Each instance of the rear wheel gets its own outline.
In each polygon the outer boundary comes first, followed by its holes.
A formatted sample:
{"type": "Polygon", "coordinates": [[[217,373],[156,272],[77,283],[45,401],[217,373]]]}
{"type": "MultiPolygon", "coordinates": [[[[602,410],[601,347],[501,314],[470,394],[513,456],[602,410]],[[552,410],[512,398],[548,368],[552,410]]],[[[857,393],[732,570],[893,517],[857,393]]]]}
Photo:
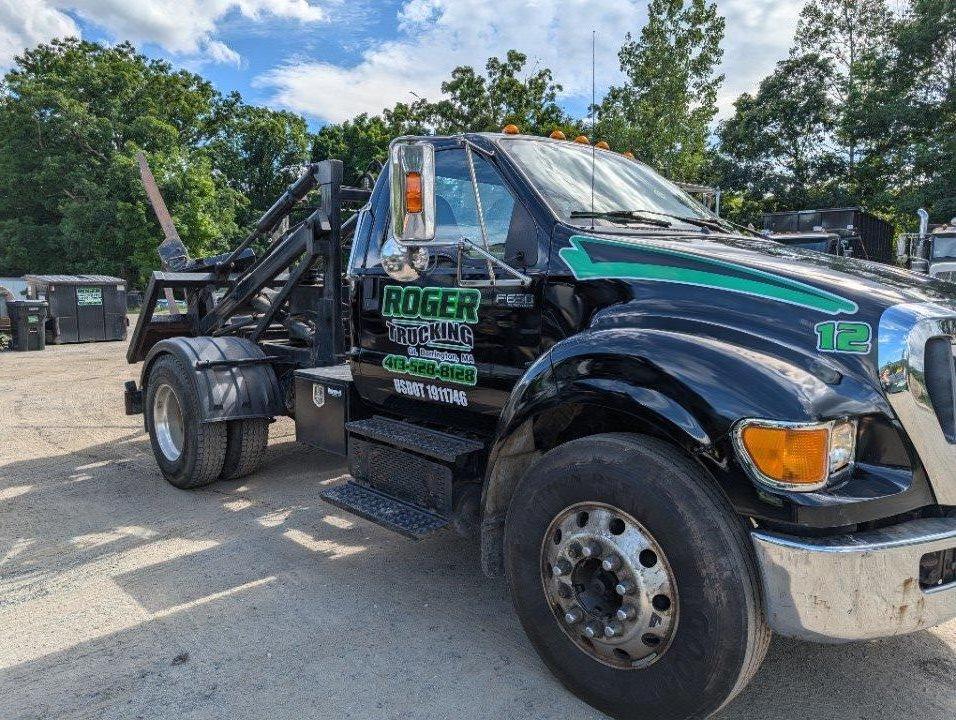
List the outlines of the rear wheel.
{"type": "Polygon", "coordinates": [[[567,688],[592,705],[617,718],[662,720],[707,717],[732,699],[746,685],[761,663],[771,635],[763,617],[756,569],[745,528],[703,472],[671,446],[649,438],[617,434],[591,437],[561,445],[540,460],[518,486],[508,512],[505,533],[506,572],[520,621],[542,658],[567,688]]]}
{"type": "Polygon", "coordinates": [[[225,423],[202,423],[197,397],[182,365],[173,355],[164,355],[156,360],[149,373],[145,406],[146,423],[156,461],[165,478],[174,486],[184,489],[200,487],[216,480],[222,471],[227,448],[225,423]]]}
{"type": "Polygon", "coordinates": [[[256,471],[261,463],[268,443],[269,421],[260,419],[232,420],[227,423],[227,447],[222,470],[219,477],[224,480],[238,479],[256,471]]]}

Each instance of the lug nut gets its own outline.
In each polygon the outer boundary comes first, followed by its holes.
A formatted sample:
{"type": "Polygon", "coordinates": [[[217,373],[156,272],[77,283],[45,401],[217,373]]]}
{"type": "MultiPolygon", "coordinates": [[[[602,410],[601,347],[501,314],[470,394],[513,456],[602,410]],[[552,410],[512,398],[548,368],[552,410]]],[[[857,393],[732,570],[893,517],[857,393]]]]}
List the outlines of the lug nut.
{"type": "Polygon", "coordinates": [[[637,610],[633,605],[627,604],[629,605],[624,605],[617,610],[616,615],[617,619],[623,622],[631,621],[635,619],[637,615],[637,610]]]}
{"type": "Polygon", "coordinates": [[[617,621],[611,621],[604,626],[604,637],[611,638],[619,636],[623,633],[623,626],[617,621]]]}
{"type": "Polygon", "coordinates": [[[625,596],[633,594],[636,590],[635,584],[629,580],[623,580],[616,585],[615,590],[620,596],[625,596]]]}
{"type": "Polygon", "coordinates": [[[559,559],[553,566],[553,571],[556,576],[564,576],[568,574],[572,571],[572,566],[568,561],[563,559],[559,559]]]}
{"type": "Polygon", "coordinates": [[[598,541],[590,541],[582,547],[582,555],[587,558],[599,558],[603,552],[603,549],[598,541]]]}
{"type": "Polygon", "coordinates": [[[583,619],[584,615],[583,611],[578,607],[572,607],[565,613],[564,618],[567,624],[572,625],[579,623],[583,619]]]}
{"type": "Polygon", "coordinates": [[[584,629],[584,635],[590,639],[600,638],[603,634],[603,628],[599,623],[591,621],[593,622],[588,623],[584,629]]]}
{"type": "Polygon", "coordinates": [[[602,561],[602,568],[606,571],[610,572],[617,571],[622,565],[621,558],[615,554],[611,554],[602,561]]]}

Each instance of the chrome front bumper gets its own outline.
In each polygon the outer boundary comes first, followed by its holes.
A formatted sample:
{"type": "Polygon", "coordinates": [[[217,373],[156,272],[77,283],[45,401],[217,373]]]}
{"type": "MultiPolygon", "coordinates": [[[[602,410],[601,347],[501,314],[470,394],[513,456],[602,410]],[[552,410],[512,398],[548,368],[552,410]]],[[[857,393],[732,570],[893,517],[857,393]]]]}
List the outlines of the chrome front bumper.
{"type": "Polygon", "coordinates": [[[759,531],[751,533],[762,577],[767,618],[772,629],[781,635],[824,643],[836,643],[904,634],[938,625],[956,617],[956,582],[924,590],[919,583],[920,558],[925,554],[956,547],[956,517],[915,520],[879,530],[824,538],[802,538],[759,531]]]}

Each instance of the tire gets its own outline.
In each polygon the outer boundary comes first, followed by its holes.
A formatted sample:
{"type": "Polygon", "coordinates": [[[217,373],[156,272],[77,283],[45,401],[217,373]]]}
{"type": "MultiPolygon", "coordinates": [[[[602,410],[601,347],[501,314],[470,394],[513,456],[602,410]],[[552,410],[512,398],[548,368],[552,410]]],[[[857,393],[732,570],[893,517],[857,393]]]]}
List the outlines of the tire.
{"type": "Polygon", "coordinates": [[[257,419],[227,421],[227,436],[226,451],[222,469],[219,478],[223,480],[232,480],[246,476],[256,471],[260,465],[268,443],[269,421],[257,419]]]}
{"type": "MultiPolygon", "coordinates": [[[[624,434],[604,434],[571,441],[549,452],[531,468],[517,487],[507,515],[505,530],[505,569],[518,617],[541,658],[568,690],[610,716],[624,720],[672,720],[708,717],[733,699],[749,683],[765,656],[771,633],[764,616],[757,568],[746,529],[704,472],[673,447],[656,439],[624,434]],[[555,604],[555,597],[570,597],[576,612],[585,607],[584,583],[576,584],[573,576],[583,566],[579,560],[566,581],[558,577],[556,594],[547,576],[568,571],[569,564],[551,569],[548,553],[566,552],[572,563],[580,545],[560,549],[572,533],[561,536],[561,520],[578,507],[600,507],[617,511],[633,524],[633,533],[646,532],[666,560],[656,567],[674,581],[674,599],[665,642],[638,663],[627,653],[617,666],[619,649],[602,635],[584,637],[579,621],[555,604]]],[[[595,614],[608,608],[600,605],[584,614],[584,621],[600,630],[603,622],[595,614]]],[[[615,546],[597,541],[598,550],[612,555],[615,546]]],[[[632,643],[649,637],[638,633],[632,643]]],[[[625,569],[639,569],[635,561],[625,569]]],[[[641,617],[655,616],[642,610],[641,617]]]]}
{"type": "Polygon", "coordinates": [[[226,423],[202,423],[198,398],[186,370],[174,356],[166,354],[156,360],[149,373],[144,411],[153,452],[161,471],[168,482],[179,489],[192,489],[207,485],[217,479],[222,471],[227,447],[227,434],[226,423]],[[180,428],[176,432],[169,428],[180,428]]]}

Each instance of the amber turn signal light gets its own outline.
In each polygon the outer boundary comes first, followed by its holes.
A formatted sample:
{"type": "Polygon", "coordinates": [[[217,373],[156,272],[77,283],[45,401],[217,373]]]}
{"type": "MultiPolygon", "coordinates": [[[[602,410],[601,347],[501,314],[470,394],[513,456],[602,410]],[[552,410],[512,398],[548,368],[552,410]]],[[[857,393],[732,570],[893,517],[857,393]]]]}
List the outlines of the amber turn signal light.
{"type": "Polygon", "coordinates": [[[795,427],[770,427],[758,425],[748,425],[741,430],[740,438],[743,448],[757,470],[768,479],[783,485],[806,486],[820,485],[827,480],[829,473],[830,432],[828,427],[799,428],[795,427]]]}
{"type": "Polygon", "coordinates": [[[556,129],[551,132],[549,138],[557,140],[566,140],[566,134],[560,130],[556,129]]]}
{"type": "Polygon", "coordinates": [[[519,128],[514,124],[508,124],[503,127],[502,132],[505,134],[514,135],[519,133],[519,128]]]}
{"type": "Polygon", "coordinates": [[[583,135],[578,135],[574,140],[575,143],[586,144],[590,144],[590,141],[588,137],[583,135]]]}
{"type": "Polygon", "coordinates": [[[405,205],[407,213],[421,213],[423,209],[422,187],[421,174],[417,172],[409,172],[406,174],[405,189],[405,205]]]}
{"type": "Polygon", "coordinates": [[[602,140],[595,143],[595,147],[599,149],[605,150],[609,150],[610,148],[609,144],[605,141],[602,140]]]}
{"type": "Polygon", "coordinates": [[[623,156],[629,159],[634,160],[635,158],[635,154],[630,151],[624,151],[623,156]]]}

